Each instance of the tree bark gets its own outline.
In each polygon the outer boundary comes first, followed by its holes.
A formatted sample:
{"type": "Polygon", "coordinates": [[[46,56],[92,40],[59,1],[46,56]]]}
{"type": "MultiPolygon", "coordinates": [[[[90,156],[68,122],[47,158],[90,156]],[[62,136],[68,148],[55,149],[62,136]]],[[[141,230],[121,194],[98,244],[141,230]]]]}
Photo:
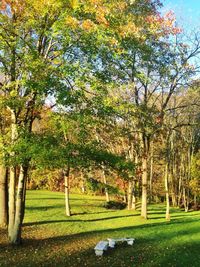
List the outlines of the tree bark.
{"type": "MultiPolygon", "coordinates": [[[[8,205],[9,209],[8,215],[9,213],[8,232],[8,236],[9,240],[12,240],[12,232],[14,228],[15,218],[15,195],[16,177],[16,168],[15,166],[11,166],[9,172],[10,176],[9,185],[9,201],[8,205]]],[[[9,109],[11,113],[11,144],[14,144],[16,140],[18,135],[17,126],[17,119],[15,113],[15,111],[9,108],[9,109]]],[[[15,155],[13,151],[10,156],[12,157],[10,158],[14,158],[15,155]]]]}
{"type": "Polygon", "coordinates": [[[133,193],[133,182],[131,179],[128,183],[128,210],[131,210],[132,208],[133,193]]]}
{"type": "Polygon", "coordinates": [[[183,190],[183,178],[185,174],[184,173],[184,168],[183,159],[183,155],[181,155],[181,159],[179,173],[179,177],[178,192],[178,206],[181,207],[182,196],[183,190]]]}
{"type": "Polygon", "coordinates": [[[84,194],[86,190],[85,189],[85,181],[83,171],[81,171],[81,190],[83,194],[84,194]]]}
{"type": "Polygon", "coordinates": [[[170,206],[169,191],[169,162],[166,162],[165,171],[165,183],[166,199],[166,220],[170,220],[170,206]]]}
{"type": "Polygon", "coordinates": [[[183,201],[185,212],[188,212],[189,208],[189,195],[185,187],[183,187],[183,201]]]}
{"type": "Polygon", "coordinates": [[[16,171],[15,167],[11,167],[10,169],[10,173],[9,190],[9,203],[8,201],[9,213],[8,230],[8,237],[10,241],[12,238],[12,232],[14,227],[15,217],[15,189],[16,175],[16,171]]]}
{"type": "Polygon", "coordinates": [[[65,210],[66,216],[71,216],[71,213],[69,199],[69,178],[70,168],[69,165],[67,169],[63,171],[64,175],[65,192],[65,210]]]}
{"type": "Polygon", "coordinates": [[[143,171],[142,176],[142,201],[141,212],[141,216],[146,219],[147,219],[147,155],[145,155],[147,154],[143,155],[142,162],[142,173],[143,171]]]}
{"type": "MultiPolygon", "coordinates": [[[[135,173],[135,179],[133,181],[132,197],[132,210],[136,211],[134,210],[136,210],[136,180],[137,178],[135,173]]],[[[135,165],[137,168],[138,160],[138,155],[139,153],[136,149],[135,160],[135,165]]]]}
{"type": "Polygon", "coordinates": [[[0,226],[4,226],[3,227],[7,226],[8,222],[8,188],[7,175],[7,171],[5,167],[4,166],[0,166],[0,226]]]}
{"type": "MultiPolygon", "coordinates": [[[[105,190],[106,202],[109,202],[110,200],[108,191],[107,187],[105,185],[105,190]]],[[[106,185],[107,183],[105,172],[104,168],[103,166],[102,175],[103,179],[103,183],[106,185]]]]}
{"type": "Polygon", "coordinates": [[[194,196],[194,207],[196,211],[197,209],[197,193],[195,191],[194,196]]]}
{"type": "Polygon", "coordinates": [[[141,217],[147,219],[147,196],[148,178],[148,171],[147,173],[148,161],[149,145],[149,141],[147,137],[144,132],[142,139],[143,150],[142,157],[142,196],[141,213],[141,217]]]}
{"type": "Polygon", "coordinates": [[[150,164],[150,171],[149,186],[149,194],[150,204],[152,201],[153,195],[152,193],[154,192],[152,192],[153,176],[153,151],[154,153],[153,148],[153,141],[151,145],[151,149],[150,164]]]}
{"type": "Polygon", "coordinates": [[[21,221],[23,222],[25,214],[25,210],[26,194],[27,181],[28,177],[28,168],[29,170],[28,164],[25,168],[24,166],[24,175],[23,190],[23,194],[22,209],[22,216],[21,221]]]}
{"type": "Polygon", "coordinates": [[[22,226],[23,214],[23,210],[24,192],[25,188],[24,184],[26,180],[27,173],[27,169],[23,166],[21,165],[20,167],[18,183],[16,197],[16,205],[14,215],[14,224],[13,222],[10,226],[9,224],[9,240],[11,244],[18,245],[21,243],[21,234],[22,226]]]}
{"type": "Polygon", "coordinates": [[[136,183],[137,182],[133,181],[133,186],[132,199],[132,210],[134,210],[135,212],[136,208],[136,200],[135,191],[136,183]]]}

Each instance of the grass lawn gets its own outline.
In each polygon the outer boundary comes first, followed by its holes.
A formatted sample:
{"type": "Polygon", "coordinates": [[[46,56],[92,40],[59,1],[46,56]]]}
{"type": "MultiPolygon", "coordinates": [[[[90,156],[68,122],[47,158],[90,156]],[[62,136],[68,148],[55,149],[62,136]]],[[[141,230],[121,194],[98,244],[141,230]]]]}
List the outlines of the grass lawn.
{"type": "Polygon", "coordinates": [[[71,205],[73,216],[67,218],[64,214],[64,195],[61,193],[56,193],[44,191],[28,191],[27,196],[27,205],[23,231],[23,244],[19,247],[13,247],[6,245],[6,230],[0,230],[0,266],[13,266],[26,267],[30,266],[71,267],[80,267],[84,266],[93,267],[108,267],[160,266],[200,267],[200,212],[192,212],[186,213],[176,209],[171,209],[171,222],[165,222],[165,208],[161,205],[151,205],[148,212],[149,220],[146,221],[140,218],[139,212],[134,212],[125,210],[119,211],[110,211],[103,208],[104,198],[95,196],[71,195],[71,205]],[[133,246],[123,245],[116,246],[116,249],[110,249],[101,257],[96,257],[93,249],[97,242],[110,237],[133,237],[137,240],[133,246]]]}

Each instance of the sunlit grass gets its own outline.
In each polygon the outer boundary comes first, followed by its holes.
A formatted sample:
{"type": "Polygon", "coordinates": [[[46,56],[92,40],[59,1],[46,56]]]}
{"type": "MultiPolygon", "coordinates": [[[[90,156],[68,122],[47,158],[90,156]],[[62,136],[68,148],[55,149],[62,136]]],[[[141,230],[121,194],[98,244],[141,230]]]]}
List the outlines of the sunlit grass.
{"type": "Polygon", "coordinates": [[[102,267],[113,266],[118,267],[123,266],[127,267],[140,266],[200,266],[200,212],[192,212],[186,213],[177,209],[171,209],[171,222],[165,222],[164,205],[150,205],[148,214],[149,220],[146,221],[140,218],[139,211],[134,212],[125,210],[117,211],[112,211],[106,210],[103,206],[104,202],[104,198],[95,196],[79,195],[73,194],[70,201],[73,215],[70,217],[66,217],[64,211],[64,195],[61,193],[55,193],[44,191],[29,191],[27,194],[27,207],[23,230],[23,243],[21,247],[11,247],[6,245],[5,231],[1,231],[0,236],[0,266],[63,266],[67,267],[84,266],[97,266],[102,267]],[[133,237],[137,240],[133,246],[122,245],[110,250],[102,257],[96,257],[93,249],[96,243],[110,237],[133,237]]]}

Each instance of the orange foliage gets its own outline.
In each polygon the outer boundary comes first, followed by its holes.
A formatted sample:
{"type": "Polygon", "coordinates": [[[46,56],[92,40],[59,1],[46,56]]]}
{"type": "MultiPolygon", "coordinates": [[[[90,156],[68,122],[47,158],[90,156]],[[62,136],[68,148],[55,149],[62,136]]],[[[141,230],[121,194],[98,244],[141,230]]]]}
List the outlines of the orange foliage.
{"type": "Polygon", "coordinates": [[[90,31],[88,32],[96,30],[96,25],[91,20],[87,19],[88,20],[84,20],[81,25],[82,29],[86,31],[90,31]]]}
{"type": "Polygon", "coordinates": [[[23,12],[25,5],[25,1],[23,0],[1,0],[0,5],[0,10],[5,11],[9,5],[10,9],[11,14],[12,13],[21,14],[23,12]]]}
{"type": "Polygon", "coordinates": [[[175,15],[173,11],[169,11],[163,16],[159,15],[161,14],[152,15],[147,17],[146,20],[149,25],[150,29],[153,31],[158,31],[158,36],[161,35],[168,35],[172,34],[174,35],[178,34],[182,32],[181,28],[177,27],[176,26],[175,24],[176,20],[175,15]]]}

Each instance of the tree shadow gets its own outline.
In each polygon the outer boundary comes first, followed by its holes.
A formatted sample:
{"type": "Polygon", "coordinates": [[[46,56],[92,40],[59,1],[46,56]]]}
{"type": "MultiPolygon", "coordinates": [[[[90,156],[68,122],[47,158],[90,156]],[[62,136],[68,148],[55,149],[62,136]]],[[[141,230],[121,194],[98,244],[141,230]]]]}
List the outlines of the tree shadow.
{"type": "MultiPolygon", "coordinates": [[[[137,266],[146,266],[150,267],[161,266],[189,266],[198,267],[198,259],[195,258],[195,263],[192,264],[193,252],[198,253],[199,246],[194,243],[184,243],[185,238],[181,239],[183,243],[174,243],[173,240],[185,235],[190,241],[190,235],[199,233],[199,225],[187,227],[192,222],[199,222],[199,217],[191,218],[175,219],[170,222],[166,222],[146,223],[142,225],[137,225],[124,227],[120,227],[108,229],[104,229],[79,233],[36,239],[28,238],[24,239],[21,247],[12,248],[8,246],[1,248],[2,255],[7,252],[11,256],[18,257],[18,266],[22,267],[29,266],[33,267],[38,266],[42,266],[77,267],[81,266],[94,267],[102,267],[137,266]],[[96,257],[94,251],[94,247],[96,243],[110,237],[132,237],[137,239],[133,246],[123,245],[118,246],[114,249],[110,249],[105,253],[103,257],[96,257]],[[178,251],[180,261],[183,254],[185,258],[185,263],[190,263],[190,265],[182,265],[174,261],[173,257],[177,257],[176,250],[178,251]],[[33,257],[25,258],[16,255],[23,255],[29,251],[33,253],[33,257]],[[172,225],[174,227],[169,227],[167,231],[162,231],[163,227],[172,225]],[[160,263],[155,261],[159,255],[160,263]],[[167,247],[169,243],[172,247],[167,247]],[[180,229],[178,226],[181,224],[180,229]]],[[[12,258],[6,258],[7,266],[12,266],[12,258]]],[[[65,222],[66,221],[73,222],[70,220],[61,220],[59,221],[49,221],[49,223],[65,222]]],[[[27,228],[27,233],[30,231],[27,228]]]]}
{"type": "MultiPolygon", "coordinates": [[[[24,246],[32,246],[41,248],[48,244],[48,247],[63,247],[63,259],[61,255],[59,264],[57,261],[58,266],[74,267],[82,266],[81,261],[85,263],[87,267],[105,266],[139,266],[139,261],[142,260],[142,264],[149,264],[147,266],[157,266],[157,265],[150,264],[149,258],[153,260],[157,254],[159,249],[163,249],[163,253],[165,250],[165,246],[166,239],[170,244],[177,245],[169,241],[182,236],[188,236],[199,233],[199,229],[198,225],[187,230],[187,224],[192,222],[199,221],[198,219],[190,219],[183,221],[178,219],[171,222],[163,222],[126,227],[107,229],[98,230],[79,233],[53,237],[38,240],[28,239],[24,240],[24,246]],[[132,237],[137,239],[133,246],[122,245],[118,246],[114,249],[110,249],[105,253],[103,257],[96,257],[94,253],[94,247],[97,242],[103,240],[110,237],[132,237]],[[169,228],[171,230],[164,232],[162,231],[158,234],[153,234],[151,228],[154,227],[161,229],[165,226],[169,226],[172,225],[175,227],[169,228]],[[66,249],[70,246],[75,246],[74,251],[70,253],[67,257],[68,262],[63,262],[67,252],[64,253],[64,246],[66,249]],[[130,255],[136,257],[138,265],[133,265],[130,260],[130,255]],[[184,226],[179,229],[174,231],[180,223],[184,226]],[[86,247],[79,247],[81,243],[86,243],[86,247]],[[125,258],[127,261],[127,265],[122,262],[125,258]],[[159,245],[163,242],[164,246],[163,248],[159,245]],[[150,249],[149,253],[145,253],[147,249],[150,249]],[[139,236],[136,235],[140,232],[139,236]],[[78,245],[78,251],[76,249],[78,245]],[[123,248],[123,254],[121,252],[123,248]]],[[[170,256],[164,254],[161,259],[163,264],[158,266],[186,266],[188,265],[169,265],[170,261],[170,256]]],[[[48,259],[48,264],[45,261],[46,267],[50,263],[50,259],[54,263],[53,253],[48,259]]],[[[173,247],[170,253],[174,252],[175,248],[173,247]]],[[[57,266],[53,264],[50,266],[57,266]]],[[[190,255],[191,258],[192,253],[190,255]]]]}
{"type": "Polygon", "coordinates": [[[35,198],[31,197],[30,199],[27,195],[27,200],[29,201],[32,200],[30,201],[35,200],[39,201],[44,200],[52,200],[59,199],[64,200],[64,194],[63,196],[57,197],[47,197],[35,198]]]}
{"type": "Polygon", "coordinates": [[[28,206],[27,205],[26,210],[33,211],[37,210],[40,211],[45,211],[49,209],[56,209],[64,207],[64,203],[63,205],[61,204],[59,205],[58,203],[57,205],[45,206],[28,206]]]}
{"type": "Polygon", "coordinates": [[[82,215],[89,214],[100,214],[105,213],[118,212],[115,210],[110,210],[108,211],[91,212],[86,212],[72,213],[72,216],[82,215]]]}
{"type": "MultiPolygon", "coordinates": [[[[92,199],[84,199],[84,203],[85,202],[90,201],[95,202],[93,201],[100,202],[106,202],[106,200],[100,199],[90,198],[92,199]]],[[[69,200],[74,200],[81,201],[82,203],[83,200],[80,198],[78,198],[70,197],[69,200]]]]}
{"type": "MultiPolygon", "coordinates": [[[[159,213],[153,213],[149,214],[148,212],[148,215],[152,215],[151,216],[148,218],[153,220],[165,218],[165,213],[161,213],[161,212],[159,213]],[[153,215],[155,214],[159,214],[164,216],[155,217],[153,215]]],[[[181,219],[185,218],[189,218],[191,215],[189,214],[185,214],[181,212],[180,213],[179,215],[173,215],[173,212],[170,213],[171,220],[173,220],[175,218],[181,218],[179,219],[183,218],[181,219]]],[[[192,217],[196,216],[200,216],[200,214],[193,214],[192,213],[192,217]]]]}
{"type": "Polygon", "coordinates": [[[23,226],[31,226],[35,225],[50,224],[55,223],[72,222],[90,222],[103,221],[115,219],[127,218],[128,217],[139,216],[136,214],[132,214],[130,215],[116,216],[100,218],[94,219],[90,219],[86,220],[80,219],[75,220],[72,218],[73,219],[59,220],[50,220],[44,221],[32,222],[24,223],[23,226]]]}

